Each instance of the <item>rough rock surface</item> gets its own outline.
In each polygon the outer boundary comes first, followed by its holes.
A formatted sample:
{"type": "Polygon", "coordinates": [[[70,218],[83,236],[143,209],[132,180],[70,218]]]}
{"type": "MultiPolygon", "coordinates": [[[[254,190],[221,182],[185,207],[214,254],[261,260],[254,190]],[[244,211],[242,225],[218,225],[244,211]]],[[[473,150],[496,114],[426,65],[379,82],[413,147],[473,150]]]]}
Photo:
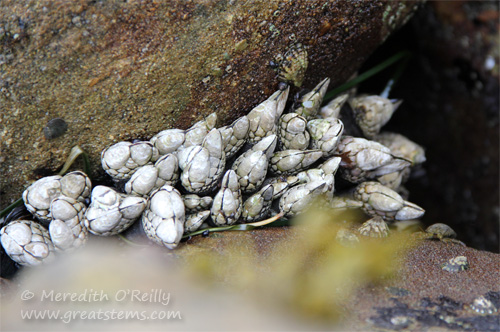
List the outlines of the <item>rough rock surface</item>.
{"type": "MultiPolygon", "coordinates": [[[[483,295],[500,310],[500,255],[449,243],[425,240],[401,258],[401,264],[395,277],[381,284],[367,285],[342,302],[342,312],[339,320],[327,321],[316,319],[304,320],[301,312],[285,306],[277,307],[266,296],[275,296],[276,290],[264,294],[258,285],[267,281],[249,279],[248,275],[272,278],[262,262],[275,254],[278,247],[292,253],[301,242],[300,228],[275,227],[250,231],[212,233],[207,237],[197,236],[180,245],[177,251],[168,251],[158,246],[132,246],[116,238],[92,238],[88,246],[70,256],[60,257],[57,264],[40,269],[23,269],[13,281],[2,279],[0,290],[3,297],[1,327],[6,330],[33,327],[33,321],[21,320],[19,313],[21,309],[89,310],[122,308],[126,304],[139,306],[140,310],[181,310],[183,317],[190,317],[178,324],[173,320],[168,322],[169,327],[178,330],[204,330],[207,323],[221,331],[232,330],[243,324],[245,330],[305,330],[372,331],[376,330],[433,331],[499,331],[500,319],[498,314],[480,315],[469,308],[474,299],[483,295]],[[145,293],[158,289],[171,293],[172,301],[168,306],[153,307],[154,303],[141,304],[122,301],[118,307],[116,301],[72,302],[39,301],[41,291],[70,292],[82,293],[85,289],[112,294],[124,289],[139,289],[145,293]],[[471,267],[467,270],[453,273],[442,270],[441,264],[458,255],[466,256],[471,267]],[[227,277],[227,282],[213,283],[211,271],[224,271],[230,256],[233,265],[241,259],[243,263],[227,277]],[[194,257],[212,257],[200,262],[195,276],[179,272],[175,267],[194,257]],[[21,301],[19,294],[26,290],[32,291],[35,297],[32,301],[21,301]],[[202,268],[204,263],[219,265],[202,268]]],[[[165,321],[95,321],[81,320],[79,327],[84,330],[96,324],[112,324],[116,329],[141,330],[146,325],[154,330],[165,328],[165,321]],[[137,324],[132,327],[119,324],[137,324]]],[[[68,325],[58,321],[41,324],[48,330],[64,330],[68,325]]],[[[133,237],[136,243],[147,244],[145,237],[133,237]]],[[[277,264],[281,262],[280,257],[275,257],[277,264]]],[[[275,280],[278,285],[285,280],[275,280]]],[[[135,307],[127,306],[127,311],[135,307]]]]}
{"type": "MultiPolygon", "coordinates": [[[[430,240],[424,240],[406,255],[400,257],[401,265],[394,279],[379,285],[368,286],[358,290],[346,304],[340,324],[335,330],[348,330],[352,331],[380,329],[415,331],[440,328],[444,330],[461,331],[475,330],[480,331],[494,331],[500,329],[500,318],[499,314],[489,315],[481,315],[473,311],[470,307],[474,299],[482,295],[489,299],[500,311],[500,255],[454,244],[430,240]],[[471,267],[464,271],[453,273],[442,270],[441,265],[455,256],[466,256],[471,267]]],[[[266,257],[278,246],[290,247],[290,251],[296,245],[300,236],[300,228],[282,227],[243,232],[212,233],[208,238],[196,237],[188,241],[186,245],[180,248],[179,255],[198,255],[206,251],[211,252],[215,251],[222,255],[230,255],[235,243],[246,244],[250,247],[246,252],[256,255],[252,260],[257,262],[266,257]]]]}
{"type": "Polygon", "coordinates": [[[332,79],[331,87],[337,86],[351,76],[378,45],[394,30],[405,22],[420,1],[262,1],[92,1],[88,0],[74,1],[58,0],[30,1],[3,0],[0,10],[0,169],[1,207],[5,206],[19,197],[23,189],[38,177],[53,174],[63,163],[72,146],[79,145],[90,154],[93,179],[103,176],[98,158],[103,148],[117,141],[137,138],[146,140],[161,130],[174,127],[185,128],[205,115],[217,110],[222,125],[248,111],[272,93],[277,87],[276,73],[269,67],[269,61],[295,43],[300,42],[308,49],[310,63],[303,87],[310,88],[326,75],[332,79]],[[66,134],[48,141],[43,134],[43,128],[53,118],[61,118],[69,125],[66,134]]]}
{"type": "Polygon", "coordinates": [[[383,46],[386,52],[379,55],[383,58],[394,53],[394,49],[408,48],[414,55],[391,96],[405,100],[385,129],[399,132],[425,147],[427,160],[424,166],[425,172],[423,177],[412,179],[408,185],[411,200],[417,202],[427,210],[422,222],[428,225],[441,221],[448,224],[473,248],[498,252],[500,228],[499,219],[499,150],[499,90],[499,12],[499,3],[488,1],[434,1],[426,4],[405,27],[383,46]]]}

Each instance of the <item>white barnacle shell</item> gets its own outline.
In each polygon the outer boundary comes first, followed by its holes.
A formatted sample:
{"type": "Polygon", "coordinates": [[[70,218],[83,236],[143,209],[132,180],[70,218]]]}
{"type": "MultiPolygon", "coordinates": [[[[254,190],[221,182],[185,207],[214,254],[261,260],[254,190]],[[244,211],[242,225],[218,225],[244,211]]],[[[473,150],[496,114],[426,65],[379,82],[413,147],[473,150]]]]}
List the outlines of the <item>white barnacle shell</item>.
{"type": "Polygon", "coordinates": [[[329,78],[325,78],[310,92],[301,97],[298,107],[293,111],[302,116],[308,120],[315,118],[319,110],[321,103],[326,92],[329,84],[330,80],[329,78]]]}
{"type": "Polygon", "coordinates": [[[289,93],[290,87],[291,86],[287,86],[286,89],[282,90],[281,89],[281,94],[278,94],[277,98],[276,115],[276,123],[282,115],[285,108],[289,93]]]}
{"type": "Polygon", "coordinates": [[[243,204],[242,211],[241,219],[245,222],[252,222],[260,220],[265,218],[268,214],[270,210],[272,202],[274,198],[274,188],[272,184],[267,185],[262,187],[258,192],[247,198],[243,204]]]}
{"type": "Polygon", "coordinates": [[[240,218],[242,207],[242,200],[240,188],[238,181],[238,178],[234,170],[228,170],[222,179],[221,188],[217,194],[215,195],[211,209],[211,217],[214,224],[218,226],[231,225],[235,223],[240,218]]]}
{"type": "Polygon", "coordinates": [[[178,157],[185,165],[181,176],[181,183],[186,190],[191,193],[202,193],[211,191],[217,184],[224,170],[226,157],[223,150],[221,133],[216,129],[212,129],[205,137],[200,148],[193,149],[189,151],[188,155],[185,159],[183,154],[178,157]]]}
{"type": "Polygon", "coordinates": [[[266,185],[273,185],[273,195],[272,199],[274,200],[281,197],[285,193],[287,189],[299,184],[300,180],[297,176],[291,175],[289,176],[284,175],[280,176],[267,178],[263,183],[262,191],[266,185]]]}
{"type": "Polygon", "coordinates": [[[131,177],[138,167],[151,164],[157,160],[159,156],[158,150],[149,142],[139,142],[133,143],[124,141],[115,144],[103,150],[101,156],[101,161],[103,169],[115,180],[125,180],[131,177]]]}
{"type": "Polygon", "coordinates": [[[127,194],[138,196],[147,196],[150,192],[159,187],[165,183],[158,177],[158,170],[152,165],[146,165],[137,169],[137,170],[125,185],[124,189],[127,194]]]}
{"type": "Polygon", "coordinates": [[[170,249],[174,249],[179,243],[184,232],[185,214],[185,207],[181,195],[176,189],[169,185],[165,185],[153,193],[149,199],[145,210],[142,217],[142,226],[148,238],[159,244],[163,245],[170,249]]]}
{"type": "Polygon", "coordinates": [[[21,265],[38,265],[50,261],[53,257],[53,253],[54,247],[50,239],[49,232],[43,226],[36,222],[29,220],[15,220],[3,227],[0,231],[0,241],[5,251],[10,258],[21,265]]]}
{"type": "Polygon", "coordinates": [[[426,160],[424,148],[406,137],[400,134],[389,132],[382,132],[375,136],[374,140],[380,143],[389,148],[392,154],[398,157],[406,159],[412,162],[412,166],[423,163],[426,160]]]}
{"type": "Polygon", "coordinates": [[[184,142],[182,146],[184,148],[195,145],[201,145],[206,135],[213,129],[214,129],[217,121],[217,113],[212,113],[205,118],[205,119],[200,121],[196,123],[185,131],[185,138],[184,142]]]}
{"type": "Polygon", "coordinates": [[[146,200],[142,197],[128,196],[117,192],[111,188],[104,186],[96,186],[92,191],[91,202],[85,214],[84,222],[89,231],[95,235],[108,236],[115,235],[125,230],[132,225],[135,220],[137,220],[145,208],[146,204],[146,200]]]}
{"type": "Polygon", "coordinates": [[[178,159],[178,163],[180,170],[184,170],[185,168],[193,159],[203,148],[202,147],[202,146],[197,145],[199,146],[191,146],[187,148],[184,148],[178,151],[177,154],[178,159]]]}
{"type": "Polygon", "coordinates": [[[149,195],[153,190],[157,189],[166,184],[174,186],[177,182],[179,177],[178,164],[178,159],[175,154],[167,154],[158,159],[154,165],[146,165],[139,168],[137,170],[126,184],[124,188],[126,193],[132,195],[145,197],[149,195]]]}
{"type": "Polygon", "coordinates": [[[161,155],[163,155],[174,152],[181,147],[185,140],[185,130],[177,129],[168,129],[160,132],[151,138],[150,141],[158,150],[161,155]]]}
{"type": "Polygon", "coordinates": [[[309,121],[307,125],[307,128],[311,136],[311,149],[320,149],[323,153],[323,157],[330,157],[334,153],[339,140],[343,132],[344,128],[342,121],[337,118],[328,118],[324,119],[317,119],[309,121]]]}
{"type": "Polygon", "coordinates": [[[368,181],[360,184],[356,187],[356,191],[354,193],[354,198],[362,202],[363,202],[363,210],[368,214],[372,216],[378,216],[378,215],[387,220],[393,219],[396,214],[404,205],[404,201],[401,196],[394,191],[384,186],[377,182],[368,181]]]}
{"type": "Polygon", "coordinates": [[[253,146],[250,150],[253,151],[262,151],[269,158],[272,156],[276,148],[277,140],[277,136],[275,135],[270,135],[263,139],[253,146]]]}
{"type": "Polygon", "coordinates": [[[290,149],[297,150],[306,150],[309,146],[310,140],[310,136],[307,130],[307,120],[303,117],[295,113],[288,113],[281,116],[279,121],[278,128],[279,148],[282,150],[290,149]]]}
{"type": "Polygon", "coordinates": [[[425,211],[418,206],[412,203],[404,201],[402,197],[398,193],[391,189],[384,186],[378,182],[368,181],[358,185],[354,193],[354,198],[363,203],[363,210],[369,215],[374,217],[379,216],[388,221],[395,220],[402,220],[415,219],[421,217],[425,211]]]}
{"type": "Polygon", "coordinates": [[[308,169],[300,172],[296,175],[300,182],[298,183],[304,183],[311,182],[319,180],[324,180],[326,174],[322,169],[318,168],[311,168],[313,169],[308,169]]]}
{"type": "Polygon", "coordinates": [[[378,237],[380,238],[389,236],[389,228],[387,224],[381,217],[375,216],[362,224],[358,229],[359,233],[364,236],[373,237],[378,237]]]}
{"type": "Polygon", "coordinates": [[[395,220],[410,220],[417,219],[423,216],[425,212],[425,210],[419,206],[415,204],[405,200],[404,202],[404,206],[398,211],[395,217],[395,220]]]}
{"type": "Polygon", "coordinates": [[[328,118],[339,118],[340,112],[342,107],[348,99],[349,97],[349,93],[343,93],[330,101],[329,103],[320,109],[318,116],[323,119],[328,118]]]}
{"type": "Polygon", "coordinates": [[[38,180],[28,187],[23,193],[22,197],[27,210],[40,220],[45,221],[50,221],[50,205],[53,200],[61,195],[61,175],[56,175],[54,176],[49,176],[38,180]]]}
{"type": "Polygon", "coordinates": [[[235,171],[237,176],[242,193],[249,193],[259,189],[265,179],[267,172],[269,163],[268,159],[273,152],[276,146],[277,139],[276,135],[271,135],[263,139],[255,145],[252,148],[241,155],[233,162],[231,169],[235,171]]]}
{"type": "Polygon", "coordinates": [[[365,137],[372,138],[379,133],[381,128],[389,121],[395,111],[401,103],[402,101],[389,100],[389,99],[376,95],[367,96],[365,95],[350,98],[349,103],[353,111],[356,122],[362,131],[365,137]]]}
{"type": "Polygon", "coordinates": [[[339,142],[335,153],[342,158],[341,165],[341,174],[344,179],[354,183],[358,183],[368,178],[374,178],[386,174],[399,171],[409,166],[410,162],[405,159],[394,157],[388,148],[379,143],[361,138],[347,136],[343,136],[339,142]]]}
{"type": "Polygon", "coordinates": [[[327,198],[332,198],[335,190],[334,185],[335,183],[334,178],[334,174],[329,173],[329,174],[325,173],[321,168],[311,168],[313,169],[308,169],[297,174],[297,178],[299,179],[300,183],[305,183],[317,181],[324,181],[325,183],[322,193],[325,193],[327,198]]]}
{"type": "Polygon", "coordinates": [[[281,196],[279,203],[279,207],[281,212],[287,217],[292,217],[296,215],[306,209],[315,198],[322,193],[324,188],[326,185],[325,181],[321,180],[302,184],[300,184],[289,189],[281,196]]]}
{"type": "Polygon", "coordinates": [[[159,158],[156,162],[154,166],[158,171],[158,178],[163,180],[167,185],[175,186],[178,181],[180,175],[179,172],[179,168],[178,164],[179,164],[177,156],[174,154],[168,154],[159,158]]]}
{"type": "MultiPolygon", "coordinates": [[[[375,136],[374,140],[389,148],[394,156],[405,159],[411,162],[411,167],[422,163],[426,160],[424,149],[421,146],[402,135],[390,132],[382,132],[375,136]]],[[[377,178],[377,181],[392,189],[397,190],[401,187],[402,184],[406,182],[410,175],[411,171],[410,166],[409,166],[399,171],[383,175],[377,178]]]]}
{"type": "Polygon", "coordinates": [[[247,141],[250,123],[247,116],[243,116],[234,121],[231,125],[225,126],[218,129],[220,131],[223,143],[224,148],[224,152],[226,155],[226,159],[229,159],[235,155],[239,150],[247,141]]]}
{"type": "Polygon", "coordinates": [[[496,314],[498,310],[494,303],[485,297],[486,296],[481,295],[473,300],[472,304],[469,305],[470,309],[471,309],[475,312],[481,315],[489,315],[496,314]]]}
{"type": "Polygon", "coordinates": [[[203,210],[205,211],[194,212],[196,213],[186,215],[185,220],[184,229],[184,233],[188,233],[193,232],[199,229],[202,225],[205,220],[207,220],[210,215],[210,211],[208,210],[203,210]]]}
{"type": "Polygon", "coordinates": [[[91,183],[89,178],[85,173],[78,171],[74,171],[62,176],[58,175],[46,177],[36,181],[23,192],[23,200],[27,210],[40,220],[45,221],[50,221],[50,203],[56,198],[62,195],[69,197],[81,202],[85,201],[88,197],[90,193],[91,183]]]}
{"type": "Polygon", "coordinates": [[[80,202],[84,202],[90,196],[91,190],[91,183],[90,179],[84,172],[78,171],[74,171],[66,174],[60,179],[61,185],[61,193],[65,196],[72,198],[80,202]]]}
{"type": "Polygon", "coordinates": [[[226,157],[225,156],[223,142],[221,134],[217,129],[212,129],[206,136],[202,142],[202,146],[208,150],[211,157],[216,158],[220,160],[226,157]]]}
{"type": "Polygon", "coordinates": [[[335,175],[340,165],[342,159],[340,158],[342,157],[332,157],[330,158],[320,165],[318,167],[322,169],[326,174],[330,174],[335,175]]]}
{"type": "Polygon", "coordinates": [[[48,231],[51,239],[56,249],[63,250],[81,247],[87,240],[88,230],[84,223],[84,215],[87,207],[81,202],[79,202],[72,198],[65,196],[60,196],[52,201],[50,211],[51,209],[51,216],[53,220],[50,222],[48,231]]]}
{"type": "Polygon", "coordinates": [[[288,93],[288,89],[284,91],[280,90],[277,91],[267,99],[258,105],[249,112],[247,116],[249,121],[249,126],[248,139],[249,143],[254,144],[261,140],[265,137],[276,134],[277,126],[276,127],[279,117],[278,107],[285,104],[288,93]]]}
{"type": "Polygon", "coordinates": [[[295,174],[307,168],[318,160],[322,157],[322,151],[318,150],[307,150],[303,151],[299,150],[286,150],[280,151],[274,153],[270,159],[269,164],[270,168],[274,174],[280,175],[283,174],[295,174]]]}
{"type": "Polygon", "coordinates": [[[192,214],[205,210],[209,210],[212,205],[214,199],[210,196],[205,196],[201,197],[195,194],[189,194],[187,195],[183,195],[182,197],[185,207],[186,210],[186,214],[192,214]]]}
{"type": "Polygon", "coordinates": [[[330,208],[340,210],[346,210],[362,208],[364,203],[346,196],[334,196],[330,201],[330,208]]]}
{"type": "Polygon", "coordinates": [[[409,166],[401,170],[383,175],[381,176],[376,178],[376,180],[385,186],[397,191],[400,190],[401,186],[409,177],[411,170],[409,166]]]}
{"type": "Polygon", "coordinates": [[[197,193],[201,192],[206,191],[206,183],[209,178],[210,168],[210,157],[209,152],[205,147],[197,146],[190,154],[192,158],[184,167],[183,171],[180,178],[182,186],[189,192],[193,193],[197,193]]]}

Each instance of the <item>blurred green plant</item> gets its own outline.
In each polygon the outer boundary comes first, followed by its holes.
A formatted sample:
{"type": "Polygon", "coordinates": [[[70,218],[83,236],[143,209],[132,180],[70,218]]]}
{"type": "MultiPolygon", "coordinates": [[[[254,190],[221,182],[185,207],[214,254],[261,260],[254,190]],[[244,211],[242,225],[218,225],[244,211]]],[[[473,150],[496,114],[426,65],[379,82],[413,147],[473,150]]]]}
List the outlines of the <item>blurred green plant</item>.
{"type": "Polygon", "coordinates": [[[213,244],[206,248],[186,246],[180,254],[187,259],[186,267],[190,275],[214,287],[221,284],[225,290],[230,289],[239,290],[259,298],[259,302],[266,303],[272,306],[289,308],[306,317],[336,320],[342,316],[342,311],[350,297],[360,289],[368,285],[384,283],[394,277],[399,267],[400,257],[415,244],[408,233],[396,233],[387,238],[379,239],[362,237],[360,242],[353,246],[348,246],[336,240],[337,231],[355,223],[358,217],[355,212],[340,211],[312,208],[294,220],[295,225],[281,241],[267,245],[272,248],[264,254],[259,244],[252,240],[252,236],[240,236],[231,240],[223,250],[213,250],[213,244]]]}

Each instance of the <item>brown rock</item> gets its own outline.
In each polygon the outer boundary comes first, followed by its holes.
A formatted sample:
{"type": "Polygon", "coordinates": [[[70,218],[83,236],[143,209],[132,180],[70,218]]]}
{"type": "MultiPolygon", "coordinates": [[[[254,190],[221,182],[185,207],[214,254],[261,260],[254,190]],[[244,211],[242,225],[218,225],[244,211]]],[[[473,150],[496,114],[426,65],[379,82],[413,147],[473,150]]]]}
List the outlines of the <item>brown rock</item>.
{"type": "Polygon", "coordinates": [[[385,130],[392,130],[403,134],[426,148],[425,176],[409,182],[410,199],[427,210],[422,222],[428,225],[438,222],[445,222],[455,230],[460,238],[474,248],[498,252],[500,228],[499,219],[499,132],[499,42],[498,3],[487,1],[436,1],[427,3],[412,20],[413,25],[408,25],[395,36],[393,47],[407,47],[414,55],[392,96],[405,100],[385,130]]]}
{"type": "Polygon", "coordinates": [[[40,1],[34,2],[11,0],[2,2],[0,10],[1,71],[0,76],[1,150],[0,165],[1,207],[18,198],[25,187],[39,176],[53,174],[63,163],[72,146],[79,145],[90,154],[93,179],[103,176],[99,160],[101,150],[112,143],[133,138],[147,139],[161,130],[172,127],[185,128],[205,115],[217,110],[222,125],[248,111],[278,88],[276,73],[268,66],[269,62],[293,43],[299,42],[308,48],[309,66],[303,86],[309,88],[327,75],[332,79],[331,87],[337,86],[348,78],[389,34],[404,23],[420,1],[369,2],[277,1],[254,2],[178,1],[123,2],[119,1],[40,1]],[[52,118],[62,118],[68,125],[68,131],[62,136],[49,141],[43,138],[42,128],[52,118]]]}

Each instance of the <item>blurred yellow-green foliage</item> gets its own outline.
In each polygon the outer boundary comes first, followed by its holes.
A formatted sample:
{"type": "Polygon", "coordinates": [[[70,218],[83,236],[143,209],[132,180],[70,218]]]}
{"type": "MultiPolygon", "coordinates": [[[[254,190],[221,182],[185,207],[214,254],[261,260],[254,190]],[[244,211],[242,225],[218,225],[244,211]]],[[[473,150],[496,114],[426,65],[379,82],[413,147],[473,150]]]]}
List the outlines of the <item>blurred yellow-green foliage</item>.
{"type": "Polygon", "coordinates": [[[315,208],[304,214],[294,221],[293,234],[275,243],[272,249],[266,254],[259,253],[254,242],[250,238],[232,242],[224,251],[210,250],[200,250],[194,254],[188,256],[187,268],[201,280],[210,280],[210,287],[218,285],[227,288],[242,291],[258,298],[264,303],[280,308],[284,306],[293,309],[306,316],[336,319],[341,313],[343,303],[361,287],[385,281],[392,277],[397,270],[401,255],[410,248],[409,233],[393,233],[387,238],[369,238],[358,235],[360,242],[349,246],[336,240],[337,232],[350,226],[357,218],[354,212],[350,213],[315,208]]]}

